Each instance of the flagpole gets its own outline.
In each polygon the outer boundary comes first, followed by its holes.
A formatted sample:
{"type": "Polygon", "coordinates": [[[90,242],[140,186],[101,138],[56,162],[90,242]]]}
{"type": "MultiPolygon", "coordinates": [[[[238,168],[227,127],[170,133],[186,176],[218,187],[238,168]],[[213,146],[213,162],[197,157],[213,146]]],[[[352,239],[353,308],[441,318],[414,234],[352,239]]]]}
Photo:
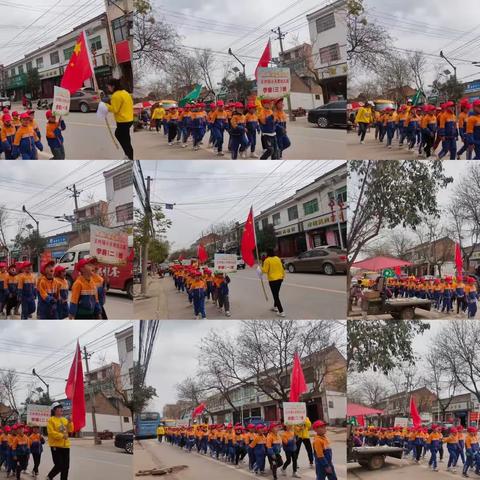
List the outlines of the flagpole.
{"type": "MultiPolygon", "coordinates": [[[[93,77],[94,88],[97,93],[99,93],[99,89],[97,81],[93,63],[92,60],[90,48],[87,39],[87,35],[85,30],[84,29],[85,42],[88,52],[88,56],[90,63],[93,75],[92,79],[93,77]]],[[[107,117],[105,117],[105,121],[107,129],[113,142],[113,143],[117,150],[121,149],[120,148],[114,136],[109,123],[107,117]]]]}
{"type": "MultiPolygon", "coordinates": [[[[253,211],[253,205],[251,206],[252,216],[252,226],[254,234],[255,243],[255,247],[257,256],[257,260],[260,268],[260,258],[258,248],[257,240],[256,236],[255,219],[253,211]]],[[[266,291],[263,281],[263,272],[262,274],[259,278],[261,282],[262,288],[265,298],[267,304],[269,300],[266,291]]]]}

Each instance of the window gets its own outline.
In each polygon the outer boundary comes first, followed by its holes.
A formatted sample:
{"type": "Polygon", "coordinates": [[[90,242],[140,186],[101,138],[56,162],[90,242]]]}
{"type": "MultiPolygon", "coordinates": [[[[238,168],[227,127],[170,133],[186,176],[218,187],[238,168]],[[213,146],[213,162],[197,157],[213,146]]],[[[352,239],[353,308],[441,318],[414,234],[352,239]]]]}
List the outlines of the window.
{"type": "Polygon", "coordinates": [[[347,190],[346,186],[331,192],[328,192],[328,196],[329,200],[335,199],[336,203],[339,199],[340,200],[344,203],[346,203],[347,199],[347,190]]]}
{"type": "Polygon", "coordinates": [[[309,215],[319,211],[318,201],[315,197],[315,199],[309,201],[303,204],[304,213],[305,215],[309,215]]]}
{"type": "Polygon", "coordinates": [[[308,257],[315,258],[319,257],[328,256],[328,252],[325,250],[312,250],[306,253],[310,254],[308,256],[308,257]]]}
{"type": "Polygon", "coordinates": [[[268,218],[264,218],[263,220],[262,218],[262,230],[265,230],[268,226],[268,218]]]}
{"type": "Polygon", "coordinates": [[[129,170],[125,172],[120,174],[113,177],[113,185],[114,191],[120,190],[121,189],[126,188],[133,184],[133,175],[132,170],[129,170]]]}
{"type": "Polygon", "coordinates": [[[14,77],[16,75],[16,71],[15,67],[13,67],[10,72],[11,73],[11,77],[14,77]]]}
{"type": "Polygon", "coordinates": [[[69,61],[74,51],[75,47],[76,46],[72,46],[68,48],[63,50],[64,57],[65,61],[69,61]]]}
{"type": "Polygon", "coordinates": [[[316,100],[320,100],[320,94],[315,94],[315,98],[316,100]]]}
{"type": "Polygon", "coordinates": [[[43,57],[41,57],[36,59],[36,65],[37,69],[43,68],[44,66],[43,57]]]}
{"type": "Polygon", "coordinates": [[[125,341],[126,345],[126,351],[129,352],[133,351],[133,335],[128,337],[127,337],[125,341]]]}
{"type": "Polygon", "coordinates": [[[89,211],[89,215],[91,216],[95,216],[95,207],[90,207],[89,211]]]}
{"type": "Polygon", "coordinates": [[[24,72],[23,64],[22,66],[21,64],[18,68],[18,71],[19,75],[22,75],[24,72]]]}
{"type": "Polygon", "coordinates": [[[123,417],[123,422],[126,423],[130,423],[130,418],[128,417],[123,417]]]}
{"type": "Polygon", "coordinates": [[[75,253],[73,252],[68,252],[60,259],[60,263],[70,263],[74,261],[75,259],[75,253]]]}
{"type": "Polygon", "coordinates": [[[255,223],[255,229],[258,230],[259,230],[259,224],[257,220],[255,223]]]}
{"type": "Polygon", "coordinates": [[[112,27],[115,44],[126,40],[129,38],[129,33],[128,16],[123,16],[112,21],[112,27]]]}
{"type": "Polygon", "coordinates": [[[26,71],[28,72],[32,71],[33,67],[32,62],[30,61],[26,63],[26,71]]]}
{"type": "Polygon", "coordinates": [[[84,257],[89,257],[90,255],[90,251],[83,251],[79,252],[79,259],[86,258],[84,257]]]}
{"type": "Polygon", "coordinates": [[[272,215],[272,219],[273,223],[274,226],[278,226],[281,222],[280,215],[280,213],[276,213],[272,215]]]}
{"type": "Polygon", "coordinates": [[[51,65],[59,64],[60,62],[59,56],[59,52],[57,51],[50,53],[50,61],[51,65]]]}
{"type": "Polygon", "coordinates": [[[91,51],[97,51],[102,49],[102,45],[101,38],[102,37],[98,36],[91,39],[90,40],[91,51]]]}
{"type": "Polygon", "coordinates": [[[295,206],[288,208],[288,217],[289,221],[296,220],[294,219],[298,219],[298,209],[296,205],[295,206]]]}
{"type": "Polygon", "coordinates": [[[317,19],[316,21],[316,25],[317,33],[320,33],[331,29],[336,27],[334,26],[336,26],[334,13],[331,13],[327,15],[317,19]]]}
{"type": "Polygon", "coordinates": [[[332,44],[319,50],[320,57],[320,61],[322,64],[329,63],[340,60],[340,52],[339,45],[337,44],[332,44]]]}
{"type": "Polygon", "coordinates": [[[117,222],[125,222],[133,220],[133,202],[125,204],[116,207],[116,218],[117,222]]]}
{"type": "Polygon", "coordinates": [[[85,218],[86,216],[86,210],[82,209],[84,210],[78,210],[77,213],[77,217],[80,218],[85,218]]]}
{"type": "Polygon", "coordinates": [[[335,408],[334,407],[334,402],[331,400],[329,400],[328,403],[328,407],[331,409],[335,408]]]}

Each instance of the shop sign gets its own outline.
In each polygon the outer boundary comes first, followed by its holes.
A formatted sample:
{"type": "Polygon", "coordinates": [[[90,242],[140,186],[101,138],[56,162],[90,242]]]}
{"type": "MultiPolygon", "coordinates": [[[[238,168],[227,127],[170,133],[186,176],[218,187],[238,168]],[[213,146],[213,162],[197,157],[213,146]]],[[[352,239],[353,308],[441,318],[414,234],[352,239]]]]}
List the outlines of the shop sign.
{"type": "Polygon", "coordinates": [[[326,225],[334,223],[335,219],[334,221],[333,215],[329,214],[327,214],[312,220],[305,221],[304,224],[305,230],[310,229],[312,229],[326,225]]]}
{"type": "Polygon", "coordinates": [[[276,236],[284,236],[293,234],[298,232],[298,226],[297,224],[282,228],[276,231],[276,236]]]}

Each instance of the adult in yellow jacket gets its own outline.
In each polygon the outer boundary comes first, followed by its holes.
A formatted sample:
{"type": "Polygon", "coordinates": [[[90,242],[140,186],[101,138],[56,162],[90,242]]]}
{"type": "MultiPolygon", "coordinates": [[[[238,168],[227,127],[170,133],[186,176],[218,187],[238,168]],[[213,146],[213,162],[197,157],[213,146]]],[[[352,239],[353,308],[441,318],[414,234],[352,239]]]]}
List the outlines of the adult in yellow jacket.
{"type": "Polygon", "coordinates": [[[59,473],[61,480],[68,480],[68,475],[70,463],[70,449],[71,445],[68,433],[72,433],[74,426],[70,419],[63,416],[63,406],[58,402],[52,403],[51,416],[47,424],[48,441],[52,454],[52,458],[54,465],[47,478],[54,479],[59,473]]]}
{"type": "Polygon", "coordinates": [[[107,88],[111,96],[110,103],[106,103],[108,110],[114,114],[117,127],[115,131],[115,135],[125,153],[126,158],[133,160],[133,149],[130,134],[130,129],[133,124],[134,116],[133,99],[130,93],[123,88],[120,80],[116,79],[111,79],[107,84],[107,88]]]}
{"type": "Polygon", "coordinates": [[[364,144],[364,141],[368,126],[374,121],[373,106],[373,102],[367,102],[364,106],[359,109],[355,118],[355,122],[358,126],[358,136],[360,136],[360,143],[364,144]]]}
{"type": "Polygon", "coordinates": [[[153,117],[151,117],[155,124],[156,131],[159,132],[162,124],[162,122],[166,112],[162,105],[158,104],[155,105],[153,109],[152,116],[153,117]]]}
{"type": "Polygon", "coordinates": [[[310,420],[307,416],[303,424],[295,425],[295,433],[297,437],[297,446],[295,454],[298,462],[298,458],[300,449],[303,443],[305,447],[309,459],[310,467],[313,468],[314,463],[314,459],[311,441],[310,438],[310,432],[312,425],[310,420]]]}
{"type": "Polygon", "coordinates": [[[162,443],[164,435],[165,435],[165,428],[163,425],[159,425],[157,428],[157,437],[159,442],[162,443]]]}
{"type": "Polygon", "coordinates": [[[273,249],[267,249],[267,256],[264,261],[260,272],[266,273],[274,301],[274,305],[271,311],[277,312],[280,317],[286,317],[279,296],[282,283],[285,276],[285,272],[283,264],[280,258],[276,256],[273,249]]]}

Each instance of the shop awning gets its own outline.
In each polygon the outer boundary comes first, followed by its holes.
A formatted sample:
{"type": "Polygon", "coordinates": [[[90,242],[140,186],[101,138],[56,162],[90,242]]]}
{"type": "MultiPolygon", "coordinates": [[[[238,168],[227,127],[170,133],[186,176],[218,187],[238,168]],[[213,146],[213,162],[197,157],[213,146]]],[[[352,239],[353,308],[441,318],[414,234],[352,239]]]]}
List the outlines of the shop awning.
{"type": "Polygon", "coordinates": [[[384,413],[383,410],[376,409],[353,403],[347,403],[347,417],[368,416],[381,415],[384,413]]]}
{"type": "Polygon", "coordinates": [[[402,267],[407,266],[411,266],[412,263],[397,258],[384,256],[376,256],[352,264],[352,267],[355,268],[369,270],[380,271],[389,268],[402,267]]]}

